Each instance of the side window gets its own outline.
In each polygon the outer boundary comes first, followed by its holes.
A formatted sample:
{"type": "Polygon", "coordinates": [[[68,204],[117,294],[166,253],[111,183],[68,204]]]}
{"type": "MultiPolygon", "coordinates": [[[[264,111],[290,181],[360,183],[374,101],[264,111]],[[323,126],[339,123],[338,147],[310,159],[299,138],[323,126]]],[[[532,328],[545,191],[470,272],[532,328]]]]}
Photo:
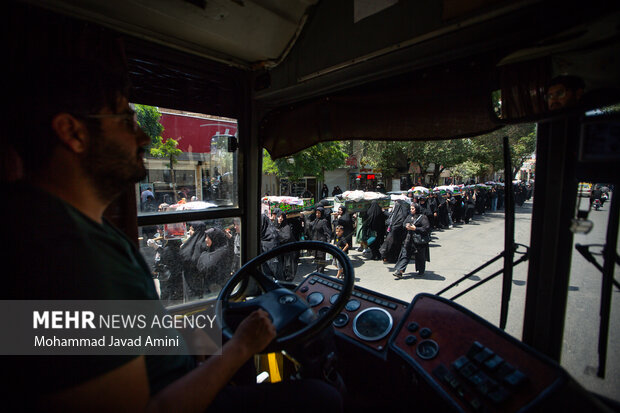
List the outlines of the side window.
{"type": "Polygon", "coordinates": [[[133,104],[139,125],[152,139],[144,154],[147,177],[136,185],[140,249],[150,268],[161,298],[165,305],[179,304],[199,299],[214,298],[240,264],[241,229],[238,205],[237,120],[144,105],[133,104]]]}
{"type": "Polygon", "coordinates": [[[209,220],[200,220],[157,225],[140,226],[140,250],[151,270],[159,295],[165,306],[174,305],[201,299],[215,298],[234,272],[240,268],[240,255],[241,235],[240,217],[209,220]]]}
{"type": "Polygon", "coordinates": [[[215,207],[238,207],[237,180],[237,121],[233,119],[178,111],[142,105],[134,105],[140,126],[151,138],[151,143],[145,154],[146,166],[148,175],[138,186],[138,210],[140,214],[155,212],[169,212],[187,210],[202,210],[215,207]]]}

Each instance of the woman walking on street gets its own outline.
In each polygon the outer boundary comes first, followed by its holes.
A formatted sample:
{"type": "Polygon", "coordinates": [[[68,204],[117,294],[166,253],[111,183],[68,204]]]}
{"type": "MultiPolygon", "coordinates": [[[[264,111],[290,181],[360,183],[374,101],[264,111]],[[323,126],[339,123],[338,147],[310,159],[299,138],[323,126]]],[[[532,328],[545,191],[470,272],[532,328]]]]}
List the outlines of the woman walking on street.
{"type": "Polygon", "coordinates": [[[353,219],[351,215],[344,206],[339,206],[338,211],[335,216],[334,225],[337,226],[339,225],[343,227],[344,235],[349,246],[352,247],[353,243],[353,237],[355,230],[354,231],[353,219]]]}
{"type": "MultiPolygon", "coordinates": [[[[283,211],[278,210],[276,216],[276,228],[278,235],[278,240],[280,245],[296,241],[294,229],[292,225],[283,211]]],[[[289,253],[284,254],[280,257],[282,261],[282,269],[284,273],[284,280],[289,281],[294,280],[297,270],[297,266],[299,258],[299,251],[294,251],[289,253]]]]}
{"type": "Polygon", "coordinates": [[[430,239],[430,225],[426,216],[417,212],[420,209],[418,204],[413,203],[410,208],[411,213],[406,219],[403,226],[407,231],[407,235],[402,247],[397,263],[396,263],[394,276],[398,279],[402,277],[411,257],[415,255],[415,265],[419,275],[423,275],[425,271],[425,267],[426,261],[430,261],[428,243],[430,239]]]}
{"type": "Polygon", "coordinates": [[[378,260],[382,258],[379,250],[384,241],[386,230],[385,222],[386,218],[383,211],[376,200],[373,200],[367,212],[367,226],[370,231],[371,238],[369,240],[369,247],[372,253],[371,260],[378,260]],[[371,243],[370,241],[374,235],[374,239],[371,243]]]}
{"type": "MultiPolygon", "coordinates": [[[[268,216],[264,214],[261,214],[261,223],[260,238],[261,252],[267,252],[279,246],[278,233],[274,225],[268,216]]],[[[271,276],[279,280],[284,280],[284,275],[282,271],[282,264],[279,257],[274,257],[262,265],[263,272],[267,275],[271,276]]]]}
{"type": "Polygon", "coordinates": [[[389,232],[383,244],[380,249],[384,263],[395,263],[398,257],[407,232],[403,226],[405,220],[409,214],[409,204],[405,201],[397,200],[389,219],[389,232]]]}
{"type": "MultiPolygon", "coordinates": [[[[314,220],[310,224],[310,229],[311,239],[314,240],[326,242],[330,243],[332,236],[332,232],[328,221],[325,215],[325,209],[319,206],[316,210],[316,215],[314,220]]],[[[317,251],[315,253],[315,260],[317,267],[317,272],[323,273],[327,264],[326,261],[326,255],[325,251],[317,251]]]]}
{"type": "Polygon", "coordinates": [[[365,252],[368,247],[367,241],[369,237],[368,233],[367,222],[367,215],[366,211],[361,211],[356,214],[356,229],[355,227],[356,235],[356,242],[360,244],[358,251],[365,252]]]}

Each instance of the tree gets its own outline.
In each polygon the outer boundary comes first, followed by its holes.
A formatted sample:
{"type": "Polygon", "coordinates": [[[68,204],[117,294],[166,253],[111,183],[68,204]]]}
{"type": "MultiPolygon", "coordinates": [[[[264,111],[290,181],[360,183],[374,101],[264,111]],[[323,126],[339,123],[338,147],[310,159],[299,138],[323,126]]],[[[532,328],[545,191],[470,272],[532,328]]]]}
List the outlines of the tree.
{"type": "Polygon", "coordinates": [[[342,166],[347,155],[343,150],[343,143],[339,142],[322,142],[307,149],[301,151],[291,156],[274,160],[270,156],[267,151],[264,151],[263,158],[263,172],[275,174],[279,178],[287,178],[292,181],[296,181],[305,176],[313,176],[323,180],[325,170],[332,170],[342,166]]]}
{"type": "Polygon", "coordinates": [[[530,158],[535,151],[536,147],[536,124],[524,124],[508,125],[496,131],[472,139],[479,154],[477,158],[480,162],[487,164],[494,171],[504,169],[503,144],[503,137],[508,136],[509,143],[511,154],[512,171],[505,172],[506,179],[512,179],[523,165],[526,160],[530,158]]]}
{"type": "Polygon", "coordinates": [[[489,170],[489,166],[481,162],[476,161],[472,160],[468,160],[455,166],[450,169],[452,174],[455,178],[455,182],[465,182],[469,180],[469,178],[478,177],[485,175],[489,170]]]}
{"type": "Polygon", "coordinates": [[[458,139],[454,140],[417,141],[409,142],[408,151],[408,157],[419,164],[422,171],[427,171],[431,164],[433,165],[433,184],[437,184],[440,175],[445,169],[449,169],[468,160],[472,157],[473,149],[471,140],[467,139],[458,139]]]}
{"type": "Polygon", "coordinates": [[[438,182],[440,175],[445,169],[449,169],[469,159],[472,153],[472,144],[470,140],[464,139],[457,140],[425,141],[364,141],[363,148],[362,163],[376,169],[381,169],[384,175],[388,179],[396,175],[398,170],[407,169],[410,162],[415,162],[419,164],[422,171],[427,171],[429,167],[433,166],[433,183],[438,182]]]}
{"type": "Polygon", "coordinates": [[[177,161],[177,157],[183,152],[178,148],[178,141],[169,137],[164,142],[162,136],[157,136],[156,141],[150,149],[150,154],[155,157],[160,158],[165,158],[169,160],[168,166],[171,172],[171,180],[173,188],[174,200],[177,201],[176,180],[174,168],[174,165],[177,161]]]}
{"type": "Polygon", "coordinates": [[[399,169],[407,168],[408,164],[407,156],[409,143],[400,141],[364,141],[362,145],[362,151],[361,164],[368,166],[376,170],[381,170],[383,176],[387,179],[394,177],[399,169]]]}
{"type": "Polygon", "coordinates": [[[137,117],[138,124],[141,128],[151,139],[152,145],[158,144],[158,137],[162,136],[164,129],[163,125],[159,121],[161,114],[157,107],[135,104],[134,107],[137,117]]]}
{"type": "Polygon", "coordinates": [[[169,138],[164,141],[162,136],[164,129],[163,125],[159,121],[161,114],[157,107],[135,104],[134,109],[136,112],[138,123],[142,130],[151,138],[151,142],[149,150],[150,155],[157,158],[164,158],[169,160],[168,166],[171,172],[171,179],[173,188],[174,200],[177,201],[176,182],[174,167],[178,157],[182,152],[178,147],[178,141],[174,139],[169,138]]]}

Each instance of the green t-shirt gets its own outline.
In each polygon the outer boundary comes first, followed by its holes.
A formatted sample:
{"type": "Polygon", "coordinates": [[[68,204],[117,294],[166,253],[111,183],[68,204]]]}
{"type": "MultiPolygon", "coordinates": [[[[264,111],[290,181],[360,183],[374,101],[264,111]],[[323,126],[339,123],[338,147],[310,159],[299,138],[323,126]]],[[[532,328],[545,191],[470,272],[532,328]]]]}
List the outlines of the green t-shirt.
{"type": "MultiPolygon", "coordinates": [[[[36,188],[23,184],[9,192],[17,196],[6,216],[16,217],[4,226],[13,236],[7,245],[10,275],[7,289],[2,292],[3,299],[56,300],[159,300],[149,268],[133,244],[119,231],[106,221],[102,224],[95,222],[68,204],[36,188]]],[[[10,385],[35,394],[52,392],[73,386],[112,370],[128,362],[137,356],[61,356],[11,357],[8,375],[16,378],[10,385]]],[[[184,355],[172,356],[150,356],[145,357],[151,393],[156,393],[168,384],[189,371],[194,365],[193,357],[184,355]]]]}

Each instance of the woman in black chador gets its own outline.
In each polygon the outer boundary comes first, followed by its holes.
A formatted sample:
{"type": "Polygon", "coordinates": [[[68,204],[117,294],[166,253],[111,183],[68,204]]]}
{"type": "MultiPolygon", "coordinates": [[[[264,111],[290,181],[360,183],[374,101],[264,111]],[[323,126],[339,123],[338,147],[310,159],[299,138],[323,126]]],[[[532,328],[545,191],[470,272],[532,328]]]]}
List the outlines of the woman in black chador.
{"type": "Polygon", "coordinates": [[[334,226],[340,225],[343,226],[343,229],[344,236],[351,249],[353,244],[353,238],[354,232],[353,219],[351,215],[343,205],[338,208],[338,212],[335,218],[334,226]]]}
{"type": "Polygon", "coordinates": [[[486,198],[483,190],[481,189],[476,189],[474,193],[475,205],[476,210],[476,214],[480,215],[484,213],[486,198]]]}
{"type": "MultiPolygon", "coordinates": [[[[311,239],[314,240],[330,243],[332,236],[332,232],[323,207],[317,207],[315,214],[315,219],[309,223],[309,227],[311,239]]],[[[315,253],[315,260],[317,268],[316,267],[317,272],[323,273],[326,265],[326,255],[325,251],[317,251],[315,253]]]]}
{"type": "Polygon", "coordinates": [[[427,197],[423,195],[424,196],[420,196],[419,201],[419,208],[420,208],[418,212],[425,215],[429,221],[430,226],[432,231],[432,219],[434,214],[429,203],[427,201],[427,197]]]}
{"type": "Polygon", "coordinates": [[[411,257],[414,256],[416,268],[419,275],[423,275],[425,271],[425,267],[426,261],[430,261],[428,242],[430,238],[430,225],[426,216],[419,213],[419,204],[412,203],[410,210],[410,214],[405,220],[403,226],[408,233],[402,247],[395,267],[395,271],[394,275],[397,279],[402,278],[411,257]]]}
{"type": "Polygon", "coordinates": [[[203,279],[200,275],[197,268],[198,261],[201,255],[207,248],[205,242],[206,224],[203,222],[190,222],[190,238],[180,247],[180,256],[183,267],[184,276],[187,283],[193,294],[202,297],[205,291],[203,279]]]}
{"type": "Polygon", "coordinates": [[[453,222],[456,224],[460,224],[464,222],[465,208],[463,198],[461,194],[459,194],[454,196],[455,203],[453,207],[453,222]]]}
{"type": "MultiPolygon", "coordinates": [[[[296,238],[294,228],[292,224],[288,219],[286,215],[283,211],[279,210],[276,214],[276,227],[278,234],[278,240],[280,245],[296,241],[296,238]]],[[[282,267],[284,275],[284,280],[291,281],[295,278],[299,256],[298,250],[293,252],[287,253],[281,256],[282,262],[282,267]]]]}
{"type": "Polygon", "coordinates": [[[233,252],[230,246],[227,236],[224,231],[218,228],[211,228],[205,232],[205,239],[206,251],[202,252],[197,264],[197,268],[204,280],[205,287],[211,292],[215,293],[221,290],[230,277],[231,261],[233,258],[233,252]]]}
{"type": "Polygon", "coordinates": [[[180,257],[180,253],[181,239],[167,239],[163,246],[157,249],[154,266],[154,271],[160,281],[161,289],[161,301],[179,301],[183,299],[183,266],[180,257]]]}
{"type": "Polygon", "coordinates": [[[409,214],[409,204],[408,202],[401,200],[396,201],[396,202],[388,222],[388,233],[383,244],[380,248],[382,258],[385,263],[392,263],[396,262],[401,249],[402,244],[406,236],[406,231],[402,225],[409,214]]]}
{"type": "Polygon", "coordinates": [[[442,229],[446,229],[450,227],[448,215],[450,214],[450,206],[447,200],[445,195],[438,195],[438,208],[437,213],[438,211],[439,227],[442,229]]]}
{"type": "MultiPolygon", "coordinates": [[[[261,253],[269,251],[280,245],[278,238],[278,233],[274,225],[268,216],[262,213],[261,218],[261,229],[260,233],[261,253]]],[[[262,270],[265,275],[271,276],[281,280],[285,278],[281,269],[281,263],[278,257],[271,259],[262,265],[262,270]]]]}
{"type": "Polygon", "coordinates": [[[328,197],[329,196],[329,192],[328,188],[326,184],[323,184],[321,191],[321,199],[324,199],[328,197]]]}
{"type": "Polygon", "coordinates": [[[373,260],[377,260],[381,259],[380,248],[385,239],[386,227],[385,223],[386,219],[385,215],[383,211],[376,200],[373,200],[367,212],[367,226],[371,233],[376,238],[373,242],[368,244],[372,254],[371,259],[373,260]]]}
{"type": "Polygon", "coordinates": [[[469,224],[470,220],[472,220],[475,212],[475,200],[473,195],[471,191],[468,190],[465,194],[464,201],[464,206],[465,210],[464,215],[464,220],[465,224],[469,224]]]}

